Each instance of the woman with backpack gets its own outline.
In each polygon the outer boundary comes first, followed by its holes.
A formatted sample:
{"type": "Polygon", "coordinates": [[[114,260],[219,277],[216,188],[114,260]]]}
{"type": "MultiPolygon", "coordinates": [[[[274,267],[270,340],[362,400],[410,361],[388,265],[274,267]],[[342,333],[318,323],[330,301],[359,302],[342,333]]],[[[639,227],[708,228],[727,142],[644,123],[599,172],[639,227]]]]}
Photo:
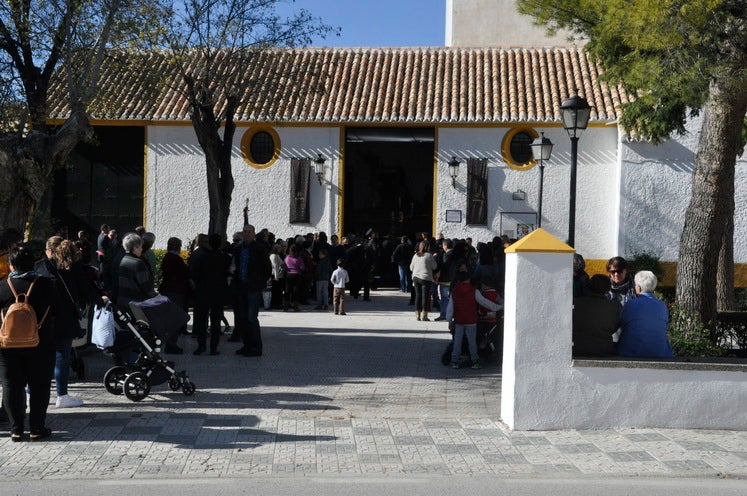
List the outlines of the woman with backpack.
{"type": "Polygon", "coordinates": [[[39,275],[34,269],[34,254],[29,250],[23,247],[10,252],[8,259],[10,273],[7,279],[0,282],[0,308],[2,312],[2,336],[0,350],[0,380],[3,386],[3,405],[10,421],[12,442],[25,440],[24,428],[26,404],[26,385],[30,388],[29,415],[30,439],[36,441],[49,437],[53,432],[46,426],[46,415],[50,397],[50,389],[55,363],[55,348],[53,322],[59,311],[59,300],[52,281],[39,275]],[[23,318],[21,309],[11,311],[11,307],[25,300],[32,307],[34,318],[23,318]],[[31,331],[38,340],[36,346],[22,345],[31,331]]]}

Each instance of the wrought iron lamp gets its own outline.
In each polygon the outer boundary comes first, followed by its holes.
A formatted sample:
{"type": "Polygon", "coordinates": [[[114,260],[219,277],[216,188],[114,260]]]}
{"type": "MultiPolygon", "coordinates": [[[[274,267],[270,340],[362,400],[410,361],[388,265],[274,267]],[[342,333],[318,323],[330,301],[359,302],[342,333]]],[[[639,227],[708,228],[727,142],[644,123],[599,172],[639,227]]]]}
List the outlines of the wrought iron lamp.
{"type": "Polygon", "coordinates": [[[575,214],[576,192],[576,182],[578,147],[578,140],[581,134],[587,127],[590,118],[591,108],[586,99],[579,96],[577,89],[574,89],[574,96],[564,101],[560,108],[564,128],[567,132],[571,140],[571,156],[569,221],[568,244],[574,248],[575,242],[575,214]]]}
{"type": "Polygon", "coordinates": [[[312,166],[313,168],[319,183],[321,186],[323,183],[322,181],[325,174],[325,166],[326,158],[322,156],[319,152],[317,158],[313,159],[312,166]]]}
{"type": "Polygon", "coordinates": [[[452,158],[448,163],[449,171],[450,176],[452,180],[452,187],[456,188],[456,180],[458,173],[460,163],[458,159],[453,155],[452,158]]]}
{"type": "Polygon", "coordinates": [[[536,139],[531,145],[533,155],[535,159],[539,161],[540,175],[538,203],[538,227],[541,227],[542,219],[543,191],[544,169],[544,161],[550,159],[553,147],[554,146],[550,139],[544,137],[544,133],[542,132],[539,138],[536,139]]]}

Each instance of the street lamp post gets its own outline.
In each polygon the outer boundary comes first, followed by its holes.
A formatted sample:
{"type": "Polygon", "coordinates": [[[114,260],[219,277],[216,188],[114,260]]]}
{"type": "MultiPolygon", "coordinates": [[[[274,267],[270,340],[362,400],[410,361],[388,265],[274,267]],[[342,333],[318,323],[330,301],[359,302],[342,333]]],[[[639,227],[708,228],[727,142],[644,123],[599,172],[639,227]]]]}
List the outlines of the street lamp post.
{"type": "Polygon", "coordinates": [[[541,133],[541,136],[535,140],[531,145],[533,155],[535,160],[539,160],[540,174],[539,190],[538,213],[538,228],[541,227],[542,221],[543,188],[544,172],[544,161],[550,159],[553,147],[553,143],[549,139],[544,137],[544,133],[541,133]]]}
{"type": "Polygon", "coordinates": [[[587,127],[590,116],[591,108],[588,103],[584,98],[578,96],[578,91],[574,89],[574,96],[564,101],[560,108],[564,128],[567,132],[571,140],[571,160],[570,183],[569,229],[568,234],[568,244],[575,248],[575,214],[576,192],[577,157],[578,153],[578,140],[581,134],[587,127]]]}

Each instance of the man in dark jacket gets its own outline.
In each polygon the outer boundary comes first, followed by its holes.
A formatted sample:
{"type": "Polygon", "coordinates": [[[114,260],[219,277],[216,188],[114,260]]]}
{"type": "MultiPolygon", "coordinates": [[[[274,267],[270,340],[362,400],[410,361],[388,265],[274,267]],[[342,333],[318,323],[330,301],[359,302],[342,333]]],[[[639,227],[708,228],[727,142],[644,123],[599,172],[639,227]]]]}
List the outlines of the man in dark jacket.
{"type": "Polygon", "coordinates": [[[262,292],[271,276],[272,269],[268,254],[262,243],[257,242],[254,225],[246,224],[243,229],[243,242],[234,249],[232,264],[234,268],[233,281],[237,294],[236,325],[243,339],[244,346],[235,352],[244,356],[262,356],[262,349],[261,330],[258,315],[259,309],[262,304],[262,292]]]}
{"type": "Polygon", "coordinates": [[[207,261],[210,251],[207,234],[199,234],[196,239],[196,246],[189,259],[189,270],[194,309],[193,332],[197,339],[198,347],[193,353],[198,356],[206,350],[206,341],[210,302],[209,296],[210,292],[207,283],[208,276],[207,261]]]}
{"type": "Polygon", "coordinates": [[[407,236],[402,236],[400,243],[395,249],[390,260],[397,265],[400,283],[400,291],[406,293],[410,292],[410,283],[409,266],[413,256],[414,252],[413,248],[410,244],[407,236]]]}
{"type": "Polygon", "coordinates": [[[589,286],[590,294],[586,296],[575,297],[573,301],[573,356],[610,356],[616,354],[615,345],[612,336],[617,330],[619,326],[619,307],[617,303],[606,299],[605,294],[610,290],[610,281],[606,276],[598,274],[590,279],[589,286]]]}

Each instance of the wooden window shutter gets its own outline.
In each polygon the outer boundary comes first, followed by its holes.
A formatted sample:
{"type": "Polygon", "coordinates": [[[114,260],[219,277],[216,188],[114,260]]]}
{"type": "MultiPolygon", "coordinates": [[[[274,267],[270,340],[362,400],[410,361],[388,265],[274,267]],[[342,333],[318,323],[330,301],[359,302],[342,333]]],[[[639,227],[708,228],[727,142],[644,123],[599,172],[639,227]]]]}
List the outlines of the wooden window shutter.
{"type": "Polygon", "coordinates": [[[290,207],[290,223],[310,223],[309,183],[310,173],[310,159],[306,158],[302,159],[294,158],[291,161],[290,207]]]}
{"type": "Polygon", "coordinates": [[[487,225],[488,182],[487,168],[488,159],[471,158],[467,160],[468,173],[467,192],[467,213],[466,224],[477,225],[487,225]]]}

